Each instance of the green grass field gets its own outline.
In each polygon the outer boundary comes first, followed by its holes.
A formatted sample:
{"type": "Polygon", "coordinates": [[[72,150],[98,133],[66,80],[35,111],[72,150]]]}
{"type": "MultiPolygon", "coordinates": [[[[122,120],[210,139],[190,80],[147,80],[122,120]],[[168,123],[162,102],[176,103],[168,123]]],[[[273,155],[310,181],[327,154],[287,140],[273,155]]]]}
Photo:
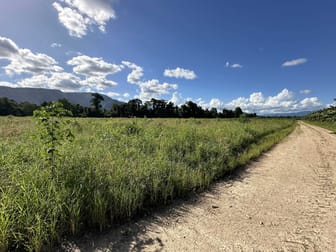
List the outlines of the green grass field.
{"type": "Polygon", "coordinates": [[[305,120],[305,122],[310,124],[318,126],[332,131],[336,133],[336,122],[320,121],[305,120]]]}
{"type": "Polygon", "coordinates": [[[0,251],[13,250],[22,250],[37,251],[50,249],[61,240],[63,236],[78,235],[87,230],[103,230],[156,206],[170,203],[174,198],[187,196],[192,191],[204,190],[212,182],[220,178],[237,167],[245,164],[250,160],[256,157],[289,134],[295,128],[295,121],[286,119],[254,119],[247,121],[220,119],[71,119],[72,130],[75,136],[74,142],[65,142],[59,149],[52,166],[42,155],[44,146],[41,140],[37,137],[38,131],[35,122],[30,118],[1,117],[0,125],[0,251]]]}

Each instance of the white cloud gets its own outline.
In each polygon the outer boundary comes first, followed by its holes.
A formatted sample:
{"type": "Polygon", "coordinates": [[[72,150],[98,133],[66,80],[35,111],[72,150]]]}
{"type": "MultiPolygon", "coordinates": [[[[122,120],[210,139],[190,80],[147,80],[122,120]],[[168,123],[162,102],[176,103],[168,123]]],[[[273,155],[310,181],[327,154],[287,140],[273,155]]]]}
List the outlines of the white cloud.
{"type": "Polygon", "coordinates": [[[62,47],[62,44],[58,43],[53,43],[49,46],[53,48],[62,47]]]}
{"type": "Polygon", "coordinates": [[[62,72],[60,73],[53,73],[50,75],[36,75],[29,78],[24,79],[18,82],[18,85],[21,87],[47,88],[50,88],[59,89],[63,91],[73,91],[78,90],[84,86],[81,83],[81,79],[78,77],[70,73],[62,72]]]}
{"type": "Polygon", "coordinates": [[[143,101],[147,101],[153,98],[157,99],[158,98],[162,95],[164,94],[168,94],[170,90],[176,90],[178,86],[177,84],[161,83],[157,80],[156,79],[152,79],[138,84],[140,88],[140,92],[138,96],[137,97],[143,101]]]}
{"type": "Polygon", "coordinates": [[[123,97],[127,98],[131,95],[129,93],[125,93],[124,92],[123,97]]]}
{"type": "Polygon", "coordinates": [[[178,67],[175,69],[166,69],[164,72],[164,76],[169,77],[178,78],[182,78],[190,80],[197,78],[197,76],[194,71],[178,67]]]}
{"type": "Polygon", "coordinates": [[[162,83],[161,84],[159,80],[155,79],[144,81],[140,79],[144,76],[143,69],[143,68],[131,62],[127,61],[122,61],[122,64],[132,70],[130,74],[127,77],[127,81],[132,84],[139,86],[139,93],[134,97],[140,99],[144,101],[147,101],[153,98],[158,99],[156,98],[160,98],[161,95],[165,94],[169,94],[170,90],[174,90],[177,89],[178,85],[176,84],[162,83]]]}
{"type": "Polygon", "coordinates": [[[18,82],[17,86],[20,87],[48,88],[57,89],[64,91],[76,91],[80,90],[82,91],[87,90],[91,91],[100,90],[104,90],[107,88],[113,87],[117,85],[117,83],[106,79],[102,76],[91,76],[83,80],[79,77],[71,73],[63,72],[55,72],[50,74],[45,74],[35,75],[29,78],[26,78],[18,82]]]}
{"type": "Polygon", "coordinates": [[[102,58],[90,57],[86,55],[82,55],[73,58],[67,62],[70,65],[74,66],[73,69],[74,73],[82,75],[89,77],[93,76],[106,77],[107,75],[114,74],[122,70],[124,66],[120,65],[112,64],[104,61],[102,58]]]}
{"type": "Polygon", "coordinates": [[[112,92],[106,92],[108,93],[103,93],[106,95],[112,98],[115,97],[119,97],[120,95],[120,93],[112,92]]]}
{"type": "Polygon", "coordinates": [[[81,52],[69,50],[70,51],[66,51],[65,54],[65,55],[70,56],[75,56],[73,55],[78,56],[83,55],[81,52]]]}
{"type": "Polygon", "coordinates": [[[95,89],[99,90],[103,90],[107,88],[116,86],[117,84],[116,82],[109,80],[108,80],[103,76],[91,76],[82,81],[81,82],[83,86],[88,86],[95,89]]]}
{"type": "Polygon", "coordinates": [[[308,89],[303,89],[305,90],[300,90],[300,93],[303,94],[307,95],[311,93],[312,91],[308,89]]]}
{"type": "Polygon", "coordinates": [[[299,102],[301,103],[298,104],[298,108],[302,110],[311,110],[313,108],[320,108],[322,105],[318,99],[317,97],[309,97],[311,98],[306,98],[299,102]]]}
{"type": "Polygon", "coordinates": [[[111,80],[106,79],[106,76],[121,70],[117,65],[110,64],[98,58],[90,58],[84,55],[84,58],[74,58],[69,64],[74,64],[74,73],[61,72],[57,72],[43,73],[35,75],[33,77],[24,79],[18,82],[19,86],[29,87],[52,88],[59,89],[64,91],[85,90],[104,90],[107,88],[113,87],[117,85],[117,83],[111,80]],[[86,77],[83,79],[74,74],[80,74],[86,77]]]}
{"type": "Polygon", "coordinates": [[[51,57],[45,54],[38,53],[36,54],[32,52],[28,49],[23,49],[18,47],[10,38],[0,37],[0,59],[7,59],[10,63],[4,67],[6,74],[10,75],[26,73],[33,74],[38,74],[47,72],[58,71],[64,70],[59,66],[57,61],[51,57]]]}
{"type": "MultiPolygon", "coordinates": [[[[209,103],[208,103],[204,100],[202,98],[198,98],[196,101],[197,105],[202,107],[204,109],[208,109],[209,107],[209,103]]],[[[185,100],[189,101],[193,101],[193,99],[189,98],[185,100]]]]}
{"type": "Polygon", "coordinates": [[[14,57],[19,54],[19,49],[17,45],[11,39],[4,37],[0,37],[0,58],[6,59],[10,59],[14,57]]]}
{"type": "Polygon", "coordinates": [[[242,68],[243,66],[239,64],[233,64],[232,63],[231,68],[242,68]]]}
{"type": "Polygon", "coordinates": [[[237,63],[231,64],[229,63],[231,62],[226,62],[225,67],[228,68],[243,68],[243,66],[242,65],[237,63]]]}
{"type": "Polygon", "coordinates": [[[143,72],[143,68],[131,62],[127,61],[122,61],[122,64],[126,66],[133,71],[127,76],[127,81],[132,84],[139,84],[141,82],[141,78],[142,78],[144,74],[143,72]]]}
{"type": "Polygon", "coordinates": [[[210,100],[209,104],[209,108],[216,108],[218,110],[222,110],[224,108],[224,104],[221,100],[217,98],[214,98],[210,100]]]}
{"type": "Polygon", "coordinates": [[[62,67],[58,66],[58,62],[48,55],[39,53],[37,54],[32,53],[29,49],[20,49],[17,56],[10,59],[10,64],[4,67],[5,70],[8,75],[18,74],[25,73],[36,74],[45,72],[58,71],[62,71],[63,69],[62,67]]]}
{"type": "Polygon", "coordinates": [[[252,93],[248,98],[244,97],[240,97],[231,101],[224,106],[230,109],[234,109],[236,107],[241,107],[244,111],[249,112],[255,112],[258,114],[262,114],[283,113],[304,111],[311,110],[315,110],[321,108],[322,104],[320,102],[317,97],[306,98],[300,101],[296,100],[294,93],[284,88],[281,92],[274,96],[270,96],[265,98],[261,92],[252,93]]]}
{"type": "Polygon", "coordinates": [[[73,73],[62,72],[64,71],[53,58],[45,54],[37,54],[32,52],[28,49],[21,49],[11,40],[0,36],[0,59],[4,59],[10,62],[4,66],[6,74],[10,75],[26,73],[33,75],[33,76],[22,79],[16,83],[2,82],[7,86],[28,87],[51,88],[59,89],[65,91],[83,90],[87,89],[94,90],[103,90],[117,85],[117,83],[106,78],[107,76],[120,71],[125,67],[122,65],[117,65],[106,62],[101,58],[96,58],[83,55],[75,57],[68,61],[68,64],[73,66],[73,73]],[[84,76],[84,77],[77,76],[76,74],[84,76]]]}
{"type": "MultiPolygon", "coordinates": [[[[304,111],[311,111],[323,108],[323,106],[317,97],[306,98],[300,101],[296,100],[294,93],[287,89],[283,89],[283,90],[274,96],[270,96],[266,97],[260,92],[253,93],[248,97],[239,97],[227,103],[224,102],[217,98],[213,98],[208,102],[201,98],[196,99],[195,102],[204,109],[208,109],[215,108],[219,111],[222,111],[224,108],[233,110],[237,107],[241,107],[244,112],[261,114],[290,113],[304,111]]],[[[187,99],[192,101],[191,98],[187,99]]]]}
{"type": "MultiPolygon", "coordinates": [[[[0,86],[13,87],[13,88],[18,87],[18,85],[14,83],[4,81],[0,81],[0,86]]],[[[1,93],[0,95],[1,97],[1,93]]]]}
{"type": "Polygon", "coordinates": [[[29,78],[26,78],[18,82],[18,86],[21,87],[41,88],[49,88],[48,83],[49,85],[49,77],[46,75],[40,74],[42,75],[36,75],[29,78]]]}
{"type": "Polygon", "coordinates": [[[264,103],[265,101],[265,99],[262,93],[260,92],[254,92],[256,93],[252,93],[250,96],[249,100],[254,104],[260,104],[260,105],[264,103]]]}
{"type": "Polygon", "coordinates": [[[101,32],[105,32],[107,22],[111,19],[115,19],[116,15],[114,9],[113,9],[109,0],[61,0],[53,3],[54,8],[58,11],[58,17],[60,22],[66,27],[69,32],[69,35],[80,38],[86,35],[89,27],[93,25],[98,27],[101,32]]]}
{"type": "Polygon", "coordinates": [[[171,99],[168,101],[174,103],[174,104],[179,106],[185,103],[185,98],[184,100],[181,94],[182,93],[175,92],[172,95],[171,99]]]}
{"type": "Polygon", "coordinates": [[[54,7],[58,12],[58,16],[59,20],[68,30],[70,36],[81,38],[87,34],[88,22],[77,10],[67,7],[62,7],[62,5],[57,2],[52,3],[54,7]]]}
{"type": "MultiPolygon", "coordinates": [[[[213,98],[208,102],[201,98],[197,98],[195,102],[198,106],[200,106],[204,109],[208,109],[215,108],[219,111],[220,111],[224,108],[225,104],[221,100],[217,98],[213,98]]],[[[187,99],[192,101],[192,99],[191,98],[187,99]]]]}
{"type": "Polygon", "coordinates": [[[288,67],[300,65],[306,63],[308,60],[305,58],[300,58],[296,59],[287,61],[282,64],[283,67],[288,67]]]}

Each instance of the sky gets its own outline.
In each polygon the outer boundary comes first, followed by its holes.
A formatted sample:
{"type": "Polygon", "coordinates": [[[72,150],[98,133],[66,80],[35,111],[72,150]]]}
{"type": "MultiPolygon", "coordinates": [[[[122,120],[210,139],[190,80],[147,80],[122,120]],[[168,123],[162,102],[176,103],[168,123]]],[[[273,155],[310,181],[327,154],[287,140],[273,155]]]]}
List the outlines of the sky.
{"type": "Polygon", "coordinates": [[[205,108],[232,109],[239,106],[245,111],[261,114],[282,113],[317,110],[332,104],[336,94],[336,0],[317,0],[214,0],[208,1],[192,0],[61,0],[2,0],[0,4],[0,86],[48,88],[71,92],[98,92],[122,101],[138,98],[144,101],[154,98],[168,100],[180,105],[190,100],[205,108]]]}

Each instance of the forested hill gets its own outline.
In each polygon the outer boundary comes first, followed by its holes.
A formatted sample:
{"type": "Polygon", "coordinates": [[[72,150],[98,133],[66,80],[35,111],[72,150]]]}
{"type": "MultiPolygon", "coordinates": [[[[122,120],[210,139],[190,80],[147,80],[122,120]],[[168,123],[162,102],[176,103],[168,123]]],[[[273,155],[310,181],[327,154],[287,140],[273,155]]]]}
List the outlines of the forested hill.
{"type": "MultiPolygon", "coordinates": [[[[38,105],[44,102],[57,101],[55,100],[66,99],[73,104],[79,104],[85,107],[91,107],[90,101],[92,98],[92,93],[69,93],[63,92],[59,90],[38,88],[15,88],[0,86],[0,97],[6,97],[20,103],[21,102],[27,102],[38,105]]],[[[113,104],[122,104],[122,102],[111,98],[105,95],[101,95],[105,98],[101,103],[102,107],[106,109],[111,109],[113,104]]]]}

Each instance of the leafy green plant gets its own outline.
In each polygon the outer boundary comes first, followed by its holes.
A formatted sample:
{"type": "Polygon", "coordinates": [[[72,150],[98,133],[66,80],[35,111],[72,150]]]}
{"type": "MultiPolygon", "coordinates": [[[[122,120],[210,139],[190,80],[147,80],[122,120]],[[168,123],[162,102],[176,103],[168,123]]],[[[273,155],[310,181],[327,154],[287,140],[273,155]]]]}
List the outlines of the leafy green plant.
{"type": "Polygon", "coordinates": [[[42,107],[39,109],[34,111],[33,117],[36,119],[39,126],[39,130],[38,134],[44,145],[42,156],[46,158],[53,166],[55,162],[55,157],[59,154],[58,147],[67,141],[73,141],[74,136],[71,130],[71,121],[63,118],[63,117],[68,116],[72,116],[71,112],[63,108],[62,103],[58,102],[54,102],[49,105],[42,107]]]}

